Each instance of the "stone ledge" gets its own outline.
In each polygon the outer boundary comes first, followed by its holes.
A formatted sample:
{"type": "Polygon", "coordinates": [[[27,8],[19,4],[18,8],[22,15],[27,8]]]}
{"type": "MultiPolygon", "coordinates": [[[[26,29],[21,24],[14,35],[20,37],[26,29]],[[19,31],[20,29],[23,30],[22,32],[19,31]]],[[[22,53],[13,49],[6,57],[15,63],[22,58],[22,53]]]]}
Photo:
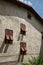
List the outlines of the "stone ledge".
{"type": "MultiPolygon", "coordinates": [[[[0,63],[7,62],[12,62],[10,61],[14,62],[12,61],[17,61],[19,56],[19,54],[14,55],[14,54],[2,53],[0,55],[0,63]]],[[[24,56],[24,59],[26,63],[28,60],[25,60],[27,58],[35,57],[39,55],[38,53],[38,55],[32,54],[34,55],[30,54],[28,54],[24,56]]],[[[23,60],[23,62],[24,62],[24,61],[23,60]]]]}

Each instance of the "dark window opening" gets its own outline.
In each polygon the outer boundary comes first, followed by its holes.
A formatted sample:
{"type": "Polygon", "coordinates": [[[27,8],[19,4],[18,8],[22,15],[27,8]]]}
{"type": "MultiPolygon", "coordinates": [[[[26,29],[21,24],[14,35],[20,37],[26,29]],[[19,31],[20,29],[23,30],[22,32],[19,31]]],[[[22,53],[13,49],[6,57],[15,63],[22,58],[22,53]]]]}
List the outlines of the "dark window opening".
{"type": "Polygon", "coordinates": [[[26,52],[26,43],[24,42],[20,42],[20,54],[24,54],[25,56],[26,52]]]}
{"type": "Polygon", "coordinates": [[[31,18],[31,13],[29,12],[28,11],[27,16],[30,20],[31,18]]]}
{"type": "Polygon", "coordinates": [[[26,35],[26,28],[25,24],[21,23],[20,26],[20,34],[26,35]]]}
{"type": "Polygon", "coordinates": [[[43,38],[43,33],[42,35],[42,40],[43,38]]]}
{"type": "Polygon", "coordinates": [[[5,43],[13,43],[13,30],[7,29],[5,31],[5,43]]]}

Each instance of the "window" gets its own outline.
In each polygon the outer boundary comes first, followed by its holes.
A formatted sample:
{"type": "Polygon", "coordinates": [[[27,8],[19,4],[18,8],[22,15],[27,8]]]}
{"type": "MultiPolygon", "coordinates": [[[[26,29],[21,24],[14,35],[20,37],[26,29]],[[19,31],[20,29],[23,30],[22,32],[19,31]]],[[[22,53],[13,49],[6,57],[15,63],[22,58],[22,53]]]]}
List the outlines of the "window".
{"type": "Polygon", "coordinates": [[[12,43],[13,41],[13,30],[7,29],[5,31],[5,43],[12,43]]]}
{"type": "Polygon", "coordinates": [[[20,26],[20,34],[26,35],[26,28],[25,24],[21,23],[20,26]]]}
{"type": "Polygon", "coordinates": [[[28,11],[27,16],[30,20],[31,18],[31,13],[29,12],[28,11]]]}
{"type": "Polygon", "coordinates": [[[26,43],[24,42],[20,42],[20,53],[22,54],[26,54],[26,43]]]}

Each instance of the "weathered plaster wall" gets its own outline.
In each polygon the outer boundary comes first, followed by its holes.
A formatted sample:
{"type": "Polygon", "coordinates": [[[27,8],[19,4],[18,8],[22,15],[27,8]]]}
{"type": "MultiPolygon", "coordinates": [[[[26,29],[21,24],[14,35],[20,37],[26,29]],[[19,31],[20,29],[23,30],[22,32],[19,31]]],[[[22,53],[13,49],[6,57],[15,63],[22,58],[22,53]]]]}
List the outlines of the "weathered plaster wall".
{"type": "MultiPolygon", "coordinates": [[[[24,62],[27,62],[28,58],[33,55],[37,56],[36,55],[39,55],[40,52],[40,48],[41,48],[41,33],[39,32],[39,28],[41,32],[41,26],[39,22],[37,22],[37,20],[36,19],[34,19],[34,17],[32,17],[32,20],[30,20],[27,18],[27,10],[24,9],[23,8],[20,8],[14,5],[9,3],[7,3],[2,1],[0,1],[0,48],[2,50],[2,53],[0,53],[0,62],[4,62],[4,61],[13,61],[13,60],[15,61],[18,60],[18,56],[19,56],[19,50],[20,50],[20,40],[18,42],[17,40],[19,35],[19,32],[20,32],[20,24],[21,22],[24,23],[26,25],[26,36],[24,36],[23,41],[25,41],[27,46],[27,55],[25,55],[25,57],[24,57],[24,62]],[[4,49],[2,50],[1,46],[2,47],[2,44],[5,44],[3,43],[4,42],[4,38],[5,38],[5,29],[10,29],[13,30],[13,44],[12,45],[9,45],[7,52],[5,53],[3,52],[4,51],[4,49]],[[36,27],[33,26],[33,23],[35,26],[37,26],[38,30],[36,29],[36,27]],[[32,22],[32,25],[31,22],[32,22]],[[35,23],[37,23],[35,24],[35,23]],[[35,22],[35,23],[34,22],[35,22]],[[39,24],[38,23],[39,23],[39,24]]],[[[3,45],[3,46],[6,46],[6,45],[3,45]]]]}

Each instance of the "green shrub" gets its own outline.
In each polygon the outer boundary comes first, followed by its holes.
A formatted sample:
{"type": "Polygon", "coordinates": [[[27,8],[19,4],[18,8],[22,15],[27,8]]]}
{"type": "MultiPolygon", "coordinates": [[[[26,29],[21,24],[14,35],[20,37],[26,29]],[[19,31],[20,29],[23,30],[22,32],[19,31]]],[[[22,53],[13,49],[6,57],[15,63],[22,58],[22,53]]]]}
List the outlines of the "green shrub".
{"type": "Polygon", "coordinates": [[[26,63],[22,64],[25,65],[43,65],[43,55],[40,56],[39,55],[36,59],[35,57],[31,59],[30,58],[28,63],[26,63]]]}

